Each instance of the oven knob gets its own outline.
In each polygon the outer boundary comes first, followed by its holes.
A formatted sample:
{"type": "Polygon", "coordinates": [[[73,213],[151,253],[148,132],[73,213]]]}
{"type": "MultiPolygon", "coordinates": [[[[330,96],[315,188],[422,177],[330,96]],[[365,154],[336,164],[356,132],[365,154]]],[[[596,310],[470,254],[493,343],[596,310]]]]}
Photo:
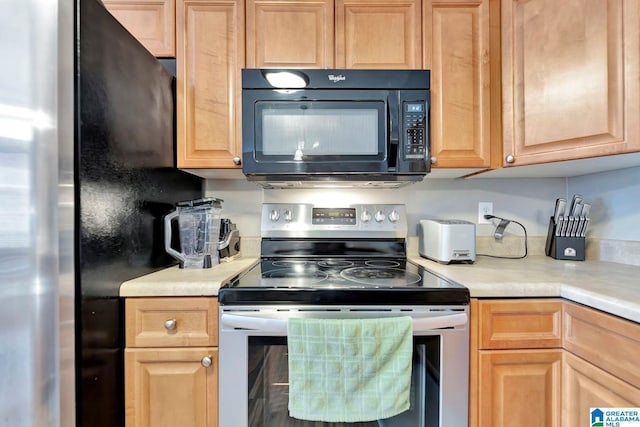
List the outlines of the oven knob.
{"type": "Polygon", "coordinates": [[[287,210],[284,211],[284,220],[287,222],[291,222],[292,220],[292,211],[287,209],[287,210]]]}
{"type": "Polygon", "coordinates": [[[375,221],[379,223],[383,221],[384,221],[385,217],[386,217],[384,213],[380,210],[378,210],[375,215],[375,221]]]}
{"type": "Polygon", "coordinates": [[[400,216],[398,212],[394,209],[389,215],[388,217],[390,222],[394,223],[398,221],[400,218],[400,216]]]}
{"type": "Polygon", "coordinates": [[[276,210],[275,209],[270,212],[270,216],[269,217],[272,222],[276,222],[278,221],[280,217],[280,213],[276,210]]]}
{"type": "Polygon", "coordinates": [[[362,222],[366,223],[370,221],[371,219],[371,213],[366,209],[364,209],[361,214],[361,218],[362,222]]]}

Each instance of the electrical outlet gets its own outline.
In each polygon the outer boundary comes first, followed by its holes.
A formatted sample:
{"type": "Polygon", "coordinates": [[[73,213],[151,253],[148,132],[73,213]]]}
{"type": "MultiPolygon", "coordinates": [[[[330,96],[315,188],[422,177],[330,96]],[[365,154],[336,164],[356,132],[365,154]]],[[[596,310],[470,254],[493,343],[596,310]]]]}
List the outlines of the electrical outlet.
{"type": "Polygon", "coordinates": [[[478,207],[478,224],[492,224],[491,220],[484,219],[484,215],[493,215],[493,203],[491,202],[479,202],[478,207]]]}

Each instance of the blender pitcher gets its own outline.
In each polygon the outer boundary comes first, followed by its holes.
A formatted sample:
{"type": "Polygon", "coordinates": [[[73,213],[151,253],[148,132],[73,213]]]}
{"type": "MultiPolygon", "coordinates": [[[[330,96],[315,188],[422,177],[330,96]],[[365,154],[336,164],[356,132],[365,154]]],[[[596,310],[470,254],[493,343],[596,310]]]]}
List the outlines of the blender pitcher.
{"type": "Polygon", "coordinates": [[[165,216],[164,220],[165,248],[166,252],[180,261],[180,268],[208,268],[218,264],[218,254],[217,250],[221,215],[221,199],[207,198],[180,202],[176,203],[176,210],[165,216]],[[171,247],[172,233],[171,221],[177,217],[181,253],[171,247]]]}

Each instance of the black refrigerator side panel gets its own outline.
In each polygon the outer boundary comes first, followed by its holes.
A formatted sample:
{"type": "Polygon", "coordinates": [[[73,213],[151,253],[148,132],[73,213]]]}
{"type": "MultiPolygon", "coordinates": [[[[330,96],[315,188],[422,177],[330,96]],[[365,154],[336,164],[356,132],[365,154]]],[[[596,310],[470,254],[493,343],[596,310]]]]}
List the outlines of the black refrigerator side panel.
{"type": "Polygon", "coordinates": [[[76,242],[76,315],[77,425],[87,427],[111,427],[124,425],[124,304],[118,296],[121,282],[176,264],[175,260],[165,253],[163,245],[163,217],[172,210],[177,201],[202,197],[202,183],[200,178],[175,169],[174,79],[157,60],[140,45],[106,10],[98,0],[77,0],[76,19],[76,242]]]}

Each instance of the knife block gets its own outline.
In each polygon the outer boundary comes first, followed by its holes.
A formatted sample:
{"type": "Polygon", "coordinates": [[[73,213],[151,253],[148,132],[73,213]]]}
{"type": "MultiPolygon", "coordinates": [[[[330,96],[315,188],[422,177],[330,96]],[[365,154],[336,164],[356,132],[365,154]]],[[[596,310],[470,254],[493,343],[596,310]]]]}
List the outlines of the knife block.
{"type": "Polygon", "coordinates": [[[556,224],[553,217],[550,217],[548,232],[545,247],[546,255],[559,260],[564,260],[585,261],[585,237],[576,237],[556,236],[556,224]]]}

